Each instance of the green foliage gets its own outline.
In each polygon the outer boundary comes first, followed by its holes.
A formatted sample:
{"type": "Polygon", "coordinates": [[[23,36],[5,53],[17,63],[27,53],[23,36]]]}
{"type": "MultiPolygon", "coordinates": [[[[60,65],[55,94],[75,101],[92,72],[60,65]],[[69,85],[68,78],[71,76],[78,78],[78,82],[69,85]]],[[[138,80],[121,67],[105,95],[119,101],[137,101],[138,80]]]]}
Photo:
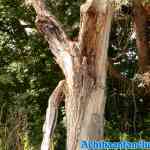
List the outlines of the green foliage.
{"type": "Polygon", "coordinates": [[[54,61],[46,43],[45,44],[44,40],[37,32],[34,25],[35,16],[34,11],[30,8],[27,9],[23,1],[13,0],[0,0],[0,24],[1,22],[0,31],[0,96],[0,105],[3,106],[5,103],[5,107],[1,107],[0,130],[0,137],[1,145],[3,146],[2,150],[11,149],[17,149],[17,142],[26,149],[29,149],[26,147],[33,145],[35,149],[38,149],[40,145],[42,137],[42,128],[44,120],[48,97],[49,97],[51,92],[54,88],[59,80],[63,77],[58,67],[54,61]],[[23,118],[24,122],[21,122],[23,118]]]}

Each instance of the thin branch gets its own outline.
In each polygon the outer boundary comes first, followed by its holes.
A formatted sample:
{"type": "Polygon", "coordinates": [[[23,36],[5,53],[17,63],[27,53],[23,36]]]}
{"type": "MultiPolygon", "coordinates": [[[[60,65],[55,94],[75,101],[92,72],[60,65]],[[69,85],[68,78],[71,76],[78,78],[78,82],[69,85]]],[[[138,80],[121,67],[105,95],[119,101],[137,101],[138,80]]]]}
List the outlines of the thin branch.
{"type": "Polygon", "coordinates": [[[41,146],[41,150],[49,150],[50,145],[50,141],[53,135],[57,120],[58,113],[58,109],[59,105],[63,100],[64,98],[64,94],[63,92],[64,88],[65,80],[61,80],[63,81],[60,81],[58,85],[50,97],[48,101],[48,107],[46,113],[46,118],[43,128],[43,140],[41,146]]]}

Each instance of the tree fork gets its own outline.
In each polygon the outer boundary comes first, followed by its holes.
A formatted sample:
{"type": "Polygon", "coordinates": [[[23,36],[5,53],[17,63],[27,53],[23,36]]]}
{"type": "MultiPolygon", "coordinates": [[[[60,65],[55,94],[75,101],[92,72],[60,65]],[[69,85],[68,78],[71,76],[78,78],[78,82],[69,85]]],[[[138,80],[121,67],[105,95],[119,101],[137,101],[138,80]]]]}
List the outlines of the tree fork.
{"type": "Polygon", "coordinates": [[[86,3],[81,6],[81,16],[79,37],[77,43],[69,41],[66,35],[56,20],[47,10],[43,0],[32,0],[33,7],[34,7],[37,14],[36,24],[38,29],[40,33],[42,33],[49,44],[49,47],[56,58],[57,62],[61,68],[65,76],[66,83],[65,88],[65,106],[67,122],[67,150],[79,150],[80,148],[79,142],[82,140],[99,140],[103,138],[105,99],[106,73],[107,75],[107,53],[111,23],[113,12],[113,8],[112,3],[108,0],[87,0],[86,3]]]}

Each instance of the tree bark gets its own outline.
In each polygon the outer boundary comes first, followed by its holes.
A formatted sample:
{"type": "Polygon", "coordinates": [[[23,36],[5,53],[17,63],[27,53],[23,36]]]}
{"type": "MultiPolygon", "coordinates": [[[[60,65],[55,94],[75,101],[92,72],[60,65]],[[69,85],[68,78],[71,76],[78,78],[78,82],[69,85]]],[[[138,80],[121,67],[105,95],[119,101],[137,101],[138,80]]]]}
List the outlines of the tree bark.
{"type": "Polygon", "coordinates": [[[61,68],[65,76],[66,80],[66,84],[64,89],[65,93],[65,106],[67,121],[67,150],[79,150],[80,146],[79,144],[80,140],[99,140],[103,138],[104,128],[104,113],[106,96],[105,93],[106,80],[107,68],[107,53],[111,23],[113,11],[112,3],[107,0],[87,0],[85,4],[81,6],[81,15],[80,30],[79,35],[78,42],[72,42],[68,40],[64,32],[53,16],[48,12],[44,3],[42,0],[33,0],[33,7],[35,8],[37,15],[36,24],[39,31],[41,33],[44,35],[49,44],[49,47],[56,58],[57,62],[61,68]]]}

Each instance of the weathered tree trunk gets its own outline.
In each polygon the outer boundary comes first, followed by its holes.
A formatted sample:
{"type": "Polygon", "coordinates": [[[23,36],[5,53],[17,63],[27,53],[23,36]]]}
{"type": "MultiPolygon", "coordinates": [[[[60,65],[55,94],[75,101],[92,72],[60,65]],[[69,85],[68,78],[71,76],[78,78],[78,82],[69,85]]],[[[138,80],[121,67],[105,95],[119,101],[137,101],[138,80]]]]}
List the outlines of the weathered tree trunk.
{"type": "Polygon", "coordinates": [[[113,11],[112,4],[107,0],[88,0],[85,4],[81,6],[81,17],[79,38],[77,43],[68,40],[65,34],[52,15],[49,14],[42,0],[33,0],[33,6],[35,9],[37,14],[37,18],[36,22],[38,30],[44,35],[49,44],[50,49],[55,56],[57,62],[61,68],[64,73],[66,79],[64,91],[65,97],[65,105],[67,121],[67,150],[80,150],[79,144],[80,140],[99,140],[103,138],[104,126],[105,93],[106,80],[107,64],[107,52],[109,37],[112,15],[113,11]]]}
{"type": "Polygon", "coordinates": [[[88,2],[81,7],[81,22],[79,38],[79,53],[74,60],[74,69],[73,82],[72,86],[68,90],[68,96],[66,97],[67,131],[67,148],[73,150],[79,149],[79,140],[99,140],[103,138],[104,119],[105,99],[105,93],[107,65],[107,52],[109,37],[110,28],[112,13],[109,3],[106,1],[92,0],[88,2]]]}

